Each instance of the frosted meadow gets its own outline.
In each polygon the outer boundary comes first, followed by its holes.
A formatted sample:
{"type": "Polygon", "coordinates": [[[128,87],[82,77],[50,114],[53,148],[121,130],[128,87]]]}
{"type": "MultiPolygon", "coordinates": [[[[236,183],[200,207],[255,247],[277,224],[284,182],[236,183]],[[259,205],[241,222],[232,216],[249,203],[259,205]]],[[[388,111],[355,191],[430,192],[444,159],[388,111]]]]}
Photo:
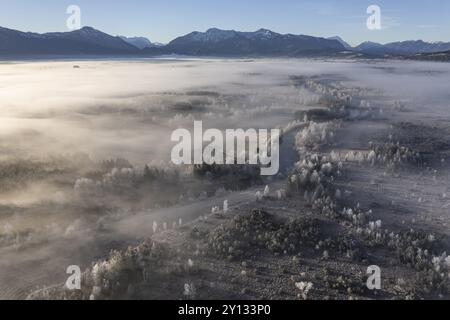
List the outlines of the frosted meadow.
{"type": "Polygon", "coordinates": [[[0,150],[0,298],[172,298],[176,299],[245,297],[252,298],[323,299],[326,295],[337,298],[378,298],[364,286],[366,269],[373,263],[381,266],[385,286],[378,297],[390,298],[448,297],[449,241],[449,94],[450,68],[449,64],[397,61],[302,60],[298,59],[225,60],[215,59],[168,60],[120,60],[0,63],[0,150]],[[213,164],[181,165],[171,164],[172,134],[176,129],[193,129],[194,121],[203,121],[203,128],[281,129],[280,172],[272,177],[261,176],[259,165],[217,165],[213,164]],[[66,268],[76,264],[83,270],[82,291],[73,292],[53,285],[67,281],[66,268]],[[266,285],[248,278],[253,275],[257,280],[263,265],[270,280],[266,285]],[[281,276],[287,279],[281,284],[274,281],[281,276]]]}

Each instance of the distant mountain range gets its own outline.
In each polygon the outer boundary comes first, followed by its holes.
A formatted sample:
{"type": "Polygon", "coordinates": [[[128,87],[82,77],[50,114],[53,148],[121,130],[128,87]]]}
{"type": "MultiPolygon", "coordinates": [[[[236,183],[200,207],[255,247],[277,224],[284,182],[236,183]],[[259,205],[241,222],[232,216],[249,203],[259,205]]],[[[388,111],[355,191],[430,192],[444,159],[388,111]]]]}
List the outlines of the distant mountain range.
{"type": "Polygon", "coordinates": [[[173,54],[203,56],[232,56],[236,57],[263,56],[271,57],[325,56],[348,53],[360,56],[416,56],[420,54],[430,54],[450,51],[450,43],[440,42],[430,43],[422,41],[407,41],[384,44],[365,42],[355,47],[351,46],[339,37],[323,38],[304,35],[281,34],[265,29],[261,29],[254,32],[243,32],[231,30],[210,29],[205,32],[193,32],[177,38],[165,45],[154,43],[143,37],[136,37],[112,36],[91,27],[84,27],[76,31],[41,34],[14,30],[0,27],[0,56],[15,57],[19,56],[60,55],[120,55],[149,56],[173,54]]]}
{"type": "Polygon", "coordinates": [[[89,27],[85,27],[76,31],[59,33],[50,33],[40,34],[27,32],[27,33],[0,27],[0,55],[14,56],[19,55],[68,55],[91,54],[132,54],[138,52],[137,48],[118,37],[115,37],[89,27]]]}
{"type": "Polygon", "coordinates": [[[377,43],[369,42],[365,42],[354,48],[355,51],[362,52],[367,54],[380,55],[414,55],[420,53],[432,53],[446,51],[450,50],[450,43],[440,42],[429,43],[421,40],[415,41],[409,41],[397,42],[389,43],[384,45],[377,43]]]}
{"type": "Polygon", "coordinates": [[[178,54],[199,55],[245,55],[280,56],[293,56],[313,54],[329,54],[344,51],[345,47],[339,41],[309,36],[288,34],[283,35],[265,29],[261,29],[255,32],[240,32],[232,30],[222,30],[214,28],[203,32],[193,32],[187,35],[177,38],[169,43],[165,48],[170,52],[178,54]]]}
{"type": "Polygon", "coordinates": [[[339,36],[335,36],[333,37],[327,38],[331,40],[335,40],[337,41],[343,45],[345,49],[350,51],[354,49],[346,42],[341,38],[339,36]]]}
{"type": "Polygon", "coordinates": [[[130,37],[120,36],[121,39],[137,48],[143,50],[141,49],[160,47],[164,46],[163,44],[157,43],[153,43],[148,39],[144,37],[130,37]]]}

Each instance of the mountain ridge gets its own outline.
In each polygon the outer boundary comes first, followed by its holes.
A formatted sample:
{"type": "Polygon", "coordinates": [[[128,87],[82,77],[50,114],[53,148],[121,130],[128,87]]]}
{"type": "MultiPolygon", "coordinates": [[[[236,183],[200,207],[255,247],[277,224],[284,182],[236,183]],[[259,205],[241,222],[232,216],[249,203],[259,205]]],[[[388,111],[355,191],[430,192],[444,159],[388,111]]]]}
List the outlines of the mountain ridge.
{"type": "Polygon", "coordinates": [[[248,32],[210,28],[204,32],[194,31],[176,38],[165,45],[154,43],[143,37],[135,37],[113,36],[93,28],[87,26],[74,31],[41,33],[26,32],[0,27],[0,56],[75,55],[141,55],[148,56],[178,54],[183,55],[214,56],[266,56],[270,57],[285,56],[335,55],[351,51],[359,55],[375,56],[412,56],[420,54],[445,52],[450,50],[450,42],[426,42],[422,40],[411,40],[394,42],[383,44],[367,41],[353,48],[339,36],[324,38],[305,35],[283,34],[262,28],[253,32],[248,32]]]}
{"type": "Polygon", "coordinates": [[[383,44],[372,42],[367,41],[362,43],[354,48],[355,51],[362,52],[369,54],[381,54],[413,55],[423,53],[433,53],[442,52],[450,50],[450,42],[426,42],[422,40],[408,40],[406,41],[400,41],[383,44]]]}
{"type": "Polygon", "coordinates": [[[148,38],[144,37],[133,37],[119,36],[121,39],[139,49],[142,50],[142,49],[160,47],[165,45],[155,42],[151,42],[148,38]]]}
{"type": "Polygon", "coordinates": [[[53,32],[40,34],[31,32],[24,32],[6,28],[0,27],[0,54],[25,55],[60,54],[127,54],[136,52],[136,48],[117,37],[105,33],[90,27],[84,27],[78,30],[67,32],[53,32]]]}
{"type": "Polygon", "coordinates": [[[254,32],[244,32],[232,30],[223,30],[215,28],[211,28],[204,32],[195,31],[172,40],[165,48],[174,53],[179,53],[195,55],[215,55],[221,53],[227,55],[231,55],[235,54],[242,55],[254,54],[263,55],[277,55],[294,56],[302,54],[335,53],[345,51],[345,47],[340,42],[323,38],[303,35],[284,34],[280,34],[267,29],[260,29],[254,32]]]}

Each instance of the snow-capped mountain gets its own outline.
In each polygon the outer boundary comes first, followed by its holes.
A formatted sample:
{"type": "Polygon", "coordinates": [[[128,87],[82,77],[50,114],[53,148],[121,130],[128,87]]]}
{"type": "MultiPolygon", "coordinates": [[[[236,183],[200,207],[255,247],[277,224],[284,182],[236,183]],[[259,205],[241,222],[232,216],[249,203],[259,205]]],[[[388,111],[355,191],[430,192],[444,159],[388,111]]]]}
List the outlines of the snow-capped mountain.
{"type": "Polygon", "coordinates": [[[40,34],[28,32],[24,32],[0,27],[0,55],[62,55],[85,54],[129,54],[136,53],[138,50],[118,37],[112,36],[90,27],[85,27],[81,29],[69,32],[61,32],[40,34]]]}
{"type": "Polygon", "coordinates": [[[233,38],[237,38],[239,35],[236,31],[232,30],[222,30],[215,28],[211,28],[204,33],[200,32],[193,32],[189,35],[186,36],[186,40],[187,39],[191,41],[202,42],[215,42],[215,43],[228,40],[233,38]]]}
{"type": "Polygon", "coordinates": [[[421,39],[416,41],[408,41],[389,43],[385,47],[396,52],[408,54],[423,53],[430,53],[446,51],[450,50],[450,43],[438,42],[431,43],[422,41],[421,39]]]}
{"type": "Polygon", "coordinates": [[[330,40],[335,40],[342,44],[346,50],[351,50],[353,49],[351,45],[350,45],[340,37],[339,36],[336,36],[328,38],[330,40]]]}
{"type": "Polygon", "coordinates": [[[244,32],[212,28],[204,32],[193,32],[177,38],[166,45],[154,43],[143,37],[136,37],[132,38],[113,36],[90,27],[84,27],[78,30],[69,32],[57,32],[40,34],[29,32],[24,32],[0,27],[0,56],[13,56],[26,55],[30,56],[43,55],[136,55],[151,56],[167,54],[173,54],[207,56],[281,56],[334,55],[338,53],[353,51],[359,56],[365,55],[380,56],[391,55],[412,56],[423,53],[436,53],[450,51],[450,43],[441,42],[407,41],[382,44],[371,42],[364,42],[354,48],[337,36],[328,39],[303,35],[285,34],[280,34],[267,29],[260,29],[254,32],[244,32]]]}
{"type": "Polygon", "coordinates": [[[248,39],[255,40],[272,40],[281,35],[279,34],[267,29],[260,29],[254,32],[242,32],[241,34],[248,38],[248,39]]]}
{"type": "Polygon", "coordinates": [[[355,50],[361,52],[368,54],[383,55],[387,54],[396,55],[413,55],[421,53],[433,53],[446,51],[450,51],[450,43],[440,42],[436,42],[432,43],[428,42],[425,42],[421,40],[411,41],[394,42],[383,45],[378,43],[369,42],[365,42],[356,47],[355,50]]]}
{"type": "Polygon", "coordinates": [[[336,40],[327,39],[303,35],[281,34],[265,29],[261,29],[254,32],[241,32],[233,30],[221,30],[213,27],[205,32],[194,32],[178,38],[169,43],[164,49],[178,54],[201,55],[229,55],[236,56],[240,55],[283,56],[295,56],[309,54],[327,54],[340,52],[345,50],[344,46],[336,40]]]}
{"type": "Polygon", "coordinates": [[[386,53],[386,50],[385,50],[383,45],[381,44],[369,41],[365,41],[367,42],[364,42],[354,48],[355,51],[361,52],[369,54],[379,54],[381,55],[386,53]]]}
{"type": "Polygon", "coordinates": [[[150,48],[155,47],[159,47],[163,45],[156,43],[152,43],[148,38],[142,37],[130,37],[120,36],[121,39],[139,49],[150,48]]]}

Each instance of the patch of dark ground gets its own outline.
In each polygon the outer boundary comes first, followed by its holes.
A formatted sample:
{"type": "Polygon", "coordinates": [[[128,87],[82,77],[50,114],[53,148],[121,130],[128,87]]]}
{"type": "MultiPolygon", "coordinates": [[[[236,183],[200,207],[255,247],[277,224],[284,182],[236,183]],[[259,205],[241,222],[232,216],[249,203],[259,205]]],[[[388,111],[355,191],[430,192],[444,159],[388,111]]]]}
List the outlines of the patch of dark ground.
{"type": "Polygon", "coordinates": [[[446,160],[450,152],[450,131],[448,127],[445,128],[436,126],[431,126],[424,123],[401,122],[393,125],[393,140],[398,142],[402,145],[415,149],[425,157],[431,161],[435,161],[442,162],[442,159],[446,160]]]}
{"type": "MultiPolygon", "coordinates": [[[[304,299],[296,284],[309,281],[313,286],[305,298],[316,300],[337,299],[389,299],[450,298],[448,295],[440,295],[422,290],[418,281],[419,272],[400,261],[394,252],[382,246],[373,246],[346,224],[324,217],[305,205],[303,200],[291,198],[286,200],[273,200],[267,199],[242,207],[233,209],[227,213],[217,213],[180,228],[159,233],[136,248],[131,248],[126,252],[112,255],[109,261],[122,263],[103,275],[109,282],[108,286],[95,294],[95,299],[245,299],[258,300],[262,299],[285,300],[304,299]],[[372,291],[367,288],[367,268],[371,265],[379,265],[382,271],[382,290],[372,291]],[[135,261],[146,260],[144,264],[135,261]]],[[[92,273],[88,271],[84,274],[82,291],[68,291],[59,286],[36,292],[29,298],[36,299],[90,299],[95,291],[92,273]]]]}

